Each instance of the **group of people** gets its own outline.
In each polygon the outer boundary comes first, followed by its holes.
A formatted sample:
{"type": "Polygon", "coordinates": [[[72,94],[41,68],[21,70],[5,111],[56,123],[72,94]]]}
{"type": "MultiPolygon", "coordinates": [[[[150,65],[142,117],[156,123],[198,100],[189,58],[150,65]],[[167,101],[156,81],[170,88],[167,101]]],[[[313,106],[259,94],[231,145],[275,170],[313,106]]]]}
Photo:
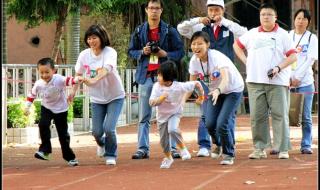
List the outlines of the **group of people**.
{"type": "MultiPolygon", "coordinates": [[[[304,9],[298,10],[294,17],[295,28],[289,33],[276,24],[277,12],[273,4],[262,4],[260,8],[260,26],[250,30],[223,17],[225,8],[223,0],[207,0],[207,16],[194,18],[181,22],[176,29],[161,20],[163,5],[161,0],[148,0],[145,9],[147,21],[137,27],[131,36],[128,53],[131,58],[137,60],[135,79],[139,86],[139,115],[137,151],[132,155],[132,159],[145,159],[150,157],[149,131],[152,107],[156,106],[156,118],[160,136],[160,144],[165,156],[159,168],[170,168],[175,158],[190,159],[191,155],[184,142],[179,126],[185,100],[195,91],[197,95],[196,103],[201,105],[201,115],[198,126],[198,142],[199,146],[198,157],[210,157],[217,159],[222,156],[221,165],[233,165],[235,157],[235,129],[236,111],[242,99],[242,95],[245,85],[242,77],[234,63],[235,53],[246,66],[246,83],[248,90],[254,151],[249,155],[250,159],[267,158],[266,148],[272,147],[275,154],[281,159],[288,159],[291,147],[289,135],[289,90],[301,93],[306,92],[302,122],[301,154],[312,154],[312,125],[311,108],[314,89],[312,67],[318,56],[317,37],[307,30],[311,20],[310,13],[304,9]],[[189,63],[190,82],[177,82],[177,65],[184,55],[184,46],[180,35],[190,39],[193,55],[189,63]],[[269,113],[272,119],[273,143],[270,137],[269,113]]],[[[54,73],[54,64],[50,58],[40,59],[38,66],[41,80],[36,82],[27,100],[27,113],[34,98],[38,93],[42,97],[41,116],[39,124],[41,144],[34,157],[49,161],[52,150],[50,142],[50,125],[52,118],[56,125],[64,159],[73,167],[79,164],[70,146],[70,137],[67,131],[67,119],[68,102],[72,102],[80,82],[88,86],[92,112],[92,132],[97,144],[97,155],[104,158],[107,165],[116,165],[117,147],[116,124],[121,111],[125,95],[123,86],[117,70],[117,53],[110,45],[110,37],[102,25],[97,24],[89,27],[85,34],[84,41],[88,47],[80,53],[75,67],[76,77],[65,77],[54,73]],[[65,89],[69,85],[73,85],[72,92],[66,98],[65,89]]]]}

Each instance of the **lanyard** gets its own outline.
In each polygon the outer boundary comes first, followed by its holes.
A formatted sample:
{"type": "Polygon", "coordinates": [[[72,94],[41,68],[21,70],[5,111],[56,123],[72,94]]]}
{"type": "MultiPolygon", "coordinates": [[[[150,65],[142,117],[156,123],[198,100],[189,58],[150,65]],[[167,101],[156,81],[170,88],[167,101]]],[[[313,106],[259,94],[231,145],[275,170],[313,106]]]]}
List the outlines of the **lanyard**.
{"type": "MultiPolygon", "coordinates": [[[[302,35],[299,40],[296,46],[296,48],[297,48],[300,42],[307,30],[302,34],[302,35]]],[[[295,30],[293,36],[293,41],[295,41],[295,30]]]]}
{"type": "Polygon", "coordinates": [[[207,72],[204,71],[204,69],[202,61],[200,60],[201,67],[203,72],[204,77],[203,81],[206,83],[209,83],[209,60],[208,58],[207,67],[207,72]]]}

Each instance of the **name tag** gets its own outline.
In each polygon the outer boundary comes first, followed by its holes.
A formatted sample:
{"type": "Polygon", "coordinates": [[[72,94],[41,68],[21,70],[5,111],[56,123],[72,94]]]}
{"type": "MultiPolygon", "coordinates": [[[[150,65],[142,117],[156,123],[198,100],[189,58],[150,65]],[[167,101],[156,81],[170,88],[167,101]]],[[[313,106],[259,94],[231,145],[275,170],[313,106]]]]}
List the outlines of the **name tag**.
{"type": "Polygon", "coordinates": [[[229,35],[229,30],[225,31],[223,31],[223,38],[230,36],[229,35]]]}
{"type": "Polygon", "coordinates": [[[149,60],[149,64],[158,64],[159,63],[159,59],[158,56],[157,56],[153,54],[151,54],[149,60]]]}

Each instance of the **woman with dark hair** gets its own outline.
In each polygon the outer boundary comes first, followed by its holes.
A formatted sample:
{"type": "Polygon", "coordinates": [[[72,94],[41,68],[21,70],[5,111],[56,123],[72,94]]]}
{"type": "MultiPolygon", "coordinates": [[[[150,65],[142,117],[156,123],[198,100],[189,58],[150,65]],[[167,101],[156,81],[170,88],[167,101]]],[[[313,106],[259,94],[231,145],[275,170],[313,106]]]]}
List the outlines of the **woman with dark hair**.
{"type": "Polygon", "coordinates": [[[234,143],[234,129],[230,122],[234,119],[236,110],[241,101],[243,89],[244,89],[244,83],[241,75],[230,59],[222,53],[213,49],[209,49],[210,45],[210,39],[208,34],[202,31],[198,31],[193,34],[191,38],[191,49],[194,54],[191,59],[189,65],[190,80],[200,80],[205,82],[205,84],[208,88],[207,100],[204,104],[205,122],[209,133],[212,139],[212,143],[217,145],[218,149],[210,154],[213,159],[217,159],[222,155],[223,159],[219,164],[226,165],[233,165],[235,156],[234,143]]]}
{"type": "MultiPolygon", "coordinates": [[[[89,27],[85,34],[84,41],[89,48],[82,51],[79,55],[75,68],[76,74],[81,76],[85,73],[84,83],[88,86],[91,104],[92,114],[92,133],[97,143],[97,155],[101,157],[105,157],[107,165],[116,165],[117,149],[116,124],[120,115],[125,95],[123,86],[117,70],[117,53],[114,49],[110,47],[110,42],[108,34],[102,25],[97,24],[89,27]]],[[[76,85],[68,98],[72,101],[79,85],[76,85]]]]}
{"type": "Polygon", "coordinates": [[[318,40],[316,35],[307,30],[309,25],[311,21],[311,17],[309,11],[305,9],[299,9],[294,16],[294,29],[290,31],[289,35],[296,49],[297,55],[297,61],[291,65],[292,71],[290,81],[291,92],[304,94],[304,101],[302,119],[302,137],[301,146],[300,150],[302,154],[312,154],[312,148],[311,150],[312,140],[312,114],[311,114],[313,98],[313,94],[315,90],[312,66],[318,58],[318,40]]]}

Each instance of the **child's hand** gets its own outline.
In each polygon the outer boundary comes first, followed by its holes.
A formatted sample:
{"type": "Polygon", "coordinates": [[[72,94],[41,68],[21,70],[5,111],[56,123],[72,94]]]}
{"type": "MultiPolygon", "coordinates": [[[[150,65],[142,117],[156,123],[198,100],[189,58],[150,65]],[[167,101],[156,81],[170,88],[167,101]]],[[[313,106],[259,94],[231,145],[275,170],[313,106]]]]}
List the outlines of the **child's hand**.
{"type": "Polygon", "coordinates": [[[149,103],[149,105],[152,106],[156,106],[157,104],[157,99],[153,99],[151,100],[150,98],[149,103]]]}
{"type": "Polygon", "coordinates": [[[94,78],[84,78],[83,81],[84,84],[88,86],[90,86],[96,83],[98,81],[94,78]]]}
{"type": "Polygon", "coordinates": [[[79,84],[83,83],[84,79],[82,76],[76,76],[75,79],[74,79],[76,84],[78,84],[81,83],[79,84]]]}
{"type": "Polygon", "coordinates": [[[24,110],[24,115],[28,116],[30,113],[30,107],[26,107],[24,110]]]}
{"type": "Polygon", "coordinates": [[[198,98],[197,98],[195,103],[198,105],[204,104],[203,103],[203,102],[205,98],[203,95],[199,95],[198,98]]]}

